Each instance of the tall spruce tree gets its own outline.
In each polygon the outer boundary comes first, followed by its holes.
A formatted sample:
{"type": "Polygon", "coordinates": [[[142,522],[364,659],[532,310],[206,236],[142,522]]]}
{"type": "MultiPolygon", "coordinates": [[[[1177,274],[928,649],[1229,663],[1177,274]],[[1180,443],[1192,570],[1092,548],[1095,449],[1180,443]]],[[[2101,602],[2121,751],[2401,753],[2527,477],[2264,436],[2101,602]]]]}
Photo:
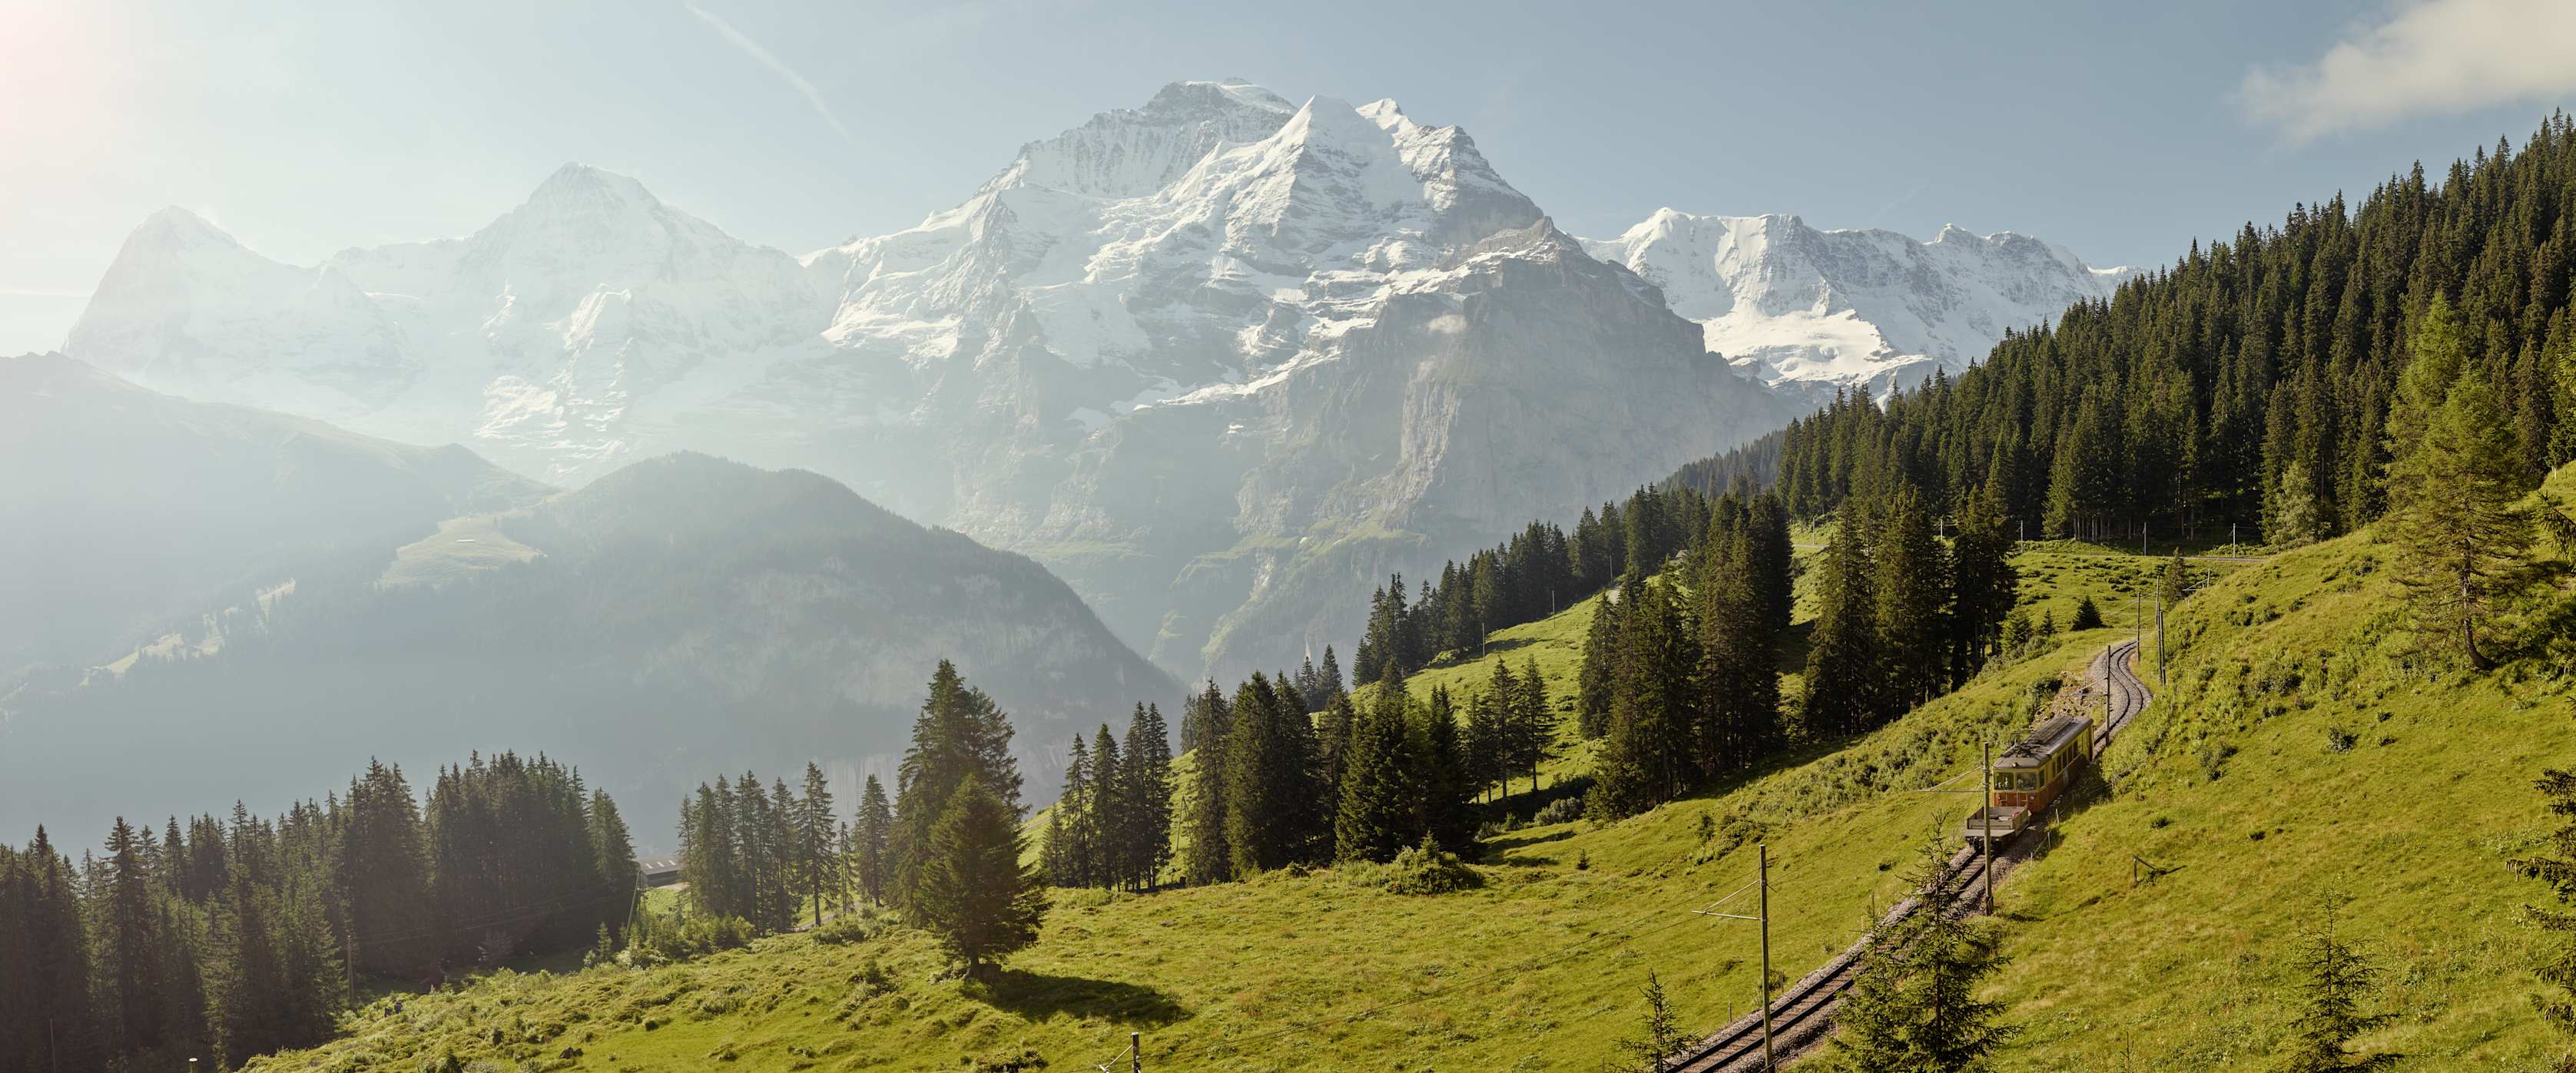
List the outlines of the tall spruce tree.
{"type": "Polygon", "coordinates": [[[1021,778],[1008,747],[1012,732],[1006,715],[983,691],[967,686],[951,661],[942,659],[936,667],[907,752],[900,767],[894,806],[896,820],[890,840],[894,902],[909,909],[931,827],[947,810],[947,797],[971,777],[1014,815],[1019,811],[1021,778]]]}
{"type": "Polygon", "coordinates": [[[828,781],[818,765],[809,761],[805,767],[801,796],[796,802],[795,823],[803,874],[803,893],[810,900],[813,926],[821,927],[826,893],[836,889],[840,860],[837,852],[838,822],[828,781]]]}
{"type": "Polygon", "coordinates": [[[980,774],[969,773],[944,796],[943,811],[920,846],[922,851],[912,912],[970,976],[984,976],[988,967],[1034,941],[1048,904],[1042,878],[1021,863],[1026,849],[1016,809],[983,785],[980,774]]]}
{"type": "Polygon", "coordinates": [[[1228,840],[1229,770],[1234,717],[1230,705],[1211,679],[1185,710],[1185,727],[1200,727],[1192,753],[1191,791],[1183,811],[1183,827],[1190,833],[1181,864],[1184,881],[1194,887],[1233,879],[1234,852],[1228,840]]]}
{"type": "Polygon", "coordinates": [[[1900,485],[1882,519],[1874,557],[1875,622],[1884,677],[1883,690],[1878,697],[1878,719],[1888,721],[1939,694],[1947,686],[1951,633],[1949,598],[1951,587],[1947,558],[1935,536],[1934,526],[1919,492],[1910,484],[1900,485]]]}
{"type": "Polygon", "coordinates": [[[891,877],[889,851],[894,825],[892,806],[878,778],[871,773],[865,779],[854,834],[858,856],[856,866],[860,885],[869,901],[879,904],[887,903],[891,877]]]}
{"type": "Polygon", "coordinates": [[[2493,661],[2481,643],[2481,633],[2498,598],[2521,581],[2518,573],[2534,535],[2533,516],[2518,502],[2528,487],[2511,431],[2484,374],[2473,370],[2459,377],[2414,440],[2390,467],[2392,511],[2388,530],[2407,567],[2399,576],[2422,633],[2478,670],[2488,669],[2493,661]]]}
{"type": "Polygon", "coordinates": [[[1848,735],[1872,728],[1884,706],[1881,699],[1885,654],[1877,633],[1874,567],[1865,539],[1866,524],[1857,512],[1848,512],[1827,546],[1817,592],[1819,612],[1811,628],[1801,718],[1805,733],[1816,736],[1848,735]]]}
{"type": "Polygon", "coordinates": [[[1334,827],[1336,854],[1341,860],[1389,861],[1419,837],[1414,822],[1422,792],[1415,777],[1419,769],[1406,745],[1411,704],[1402,677],[1390,666],[1379,682],[1374,696],[1353,725],[1349,754],[1344,764],[1334,827]]]}

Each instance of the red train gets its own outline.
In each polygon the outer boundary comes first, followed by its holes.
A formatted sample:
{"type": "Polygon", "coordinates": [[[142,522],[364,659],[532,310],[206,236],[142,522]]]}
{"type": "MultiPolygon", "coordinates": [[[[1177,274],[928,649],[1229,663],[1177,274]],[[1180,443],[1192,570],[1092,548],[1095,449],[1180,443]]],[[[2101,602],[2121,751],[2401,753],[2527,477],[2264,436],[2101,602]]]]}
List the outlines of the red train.
{"type": "Polygon", "coordinates": [[[1992,795],[1990,803],[1965,819],[1964,832],[1971,839],[1989,836],[2000,839],[2020,831],[2066,789],[2085,765],[2093,760],[2094,739],[2092,718],[2081,715],[2064,715],[2039,723],[2025,738],[2006,749],[1992,764],[1992,795]]]}

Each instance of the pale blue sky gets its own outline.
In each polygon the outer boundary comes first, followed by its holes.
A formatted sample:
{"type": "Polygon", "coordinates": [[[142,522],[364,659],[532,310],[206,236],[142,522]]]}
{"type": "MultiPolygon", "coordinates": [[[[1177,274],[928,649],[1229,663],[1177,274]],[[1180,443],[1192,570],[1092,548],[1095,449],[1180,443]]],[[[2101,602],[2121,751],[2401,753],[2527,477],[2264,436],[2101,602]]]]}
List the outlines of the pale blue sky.
{"type": "Polygon", "coordinates": [[[1775,0],[1759,4],[1268,3],[660,3],[145,3],[0,0],[0,355],[56,346],[129,228],[165,203],[196,209],[271,257],[308,264],[346,246],[465,234],[507,210],[564,160],[636,174],[662,197],[743,237],[795,251],[906,226],[961,199],[1032,141],[1184,78],[1248,77],[1288,97],[1396,98],[1420,122],[1463,124],[1502,173],[1579,235],[1614,233],[1660,206],[1719,213],[1792,212],[1822,227],[1881,226],[1925,237],[1945,223],[2042,235],[2101,265],[2170,259],[2189,241],[2280,216],[2292,201],[2363,189],[2419,157],[2435,166],[2506,134],[2519,141],[2551,107],[2576,102],[2576,5],[2559,0],[2462,0],[1844,5],[1775,0]]]}

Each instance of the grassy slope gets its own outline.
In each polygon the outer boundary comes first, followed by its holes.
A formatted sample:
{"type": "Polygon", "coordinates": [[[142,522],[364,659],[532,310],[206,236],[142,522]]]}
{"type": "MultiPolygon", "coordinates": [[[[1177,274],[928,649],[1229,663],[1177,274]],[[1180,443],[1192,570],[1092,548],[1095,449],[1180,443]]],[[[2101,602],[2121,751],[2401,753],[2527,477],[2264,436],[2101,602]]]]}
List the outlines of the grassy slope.
{"type": "MultiPolygon", "coordinates": [[[[1476,891],[1430,899],[1381,894],[1373,868],[1346,868],[1138,898],[1061,891],[1043,937],[991,988],[935,979],[940,957],[922,935],[892,926],[850,947],[792,935],[686,966],[498,978],[357,1018],[352,1039],[271,1062],[271,1068],[414,1069],[423,1054],[534,1060],[547,1067],[616,1070],[692,1067],[729,1056],[747,1069],[937,1069],[1030,1047],[1063,1068],[1104,1060],[1134,1028],[1163,1068],[1592,1069],[1631,1028],[1645,971],[1660,971],[1686,1025],[1702,1030],[1747,1007],[1755,988],[1751,926],[1687,912],[1734,891],[1728,911],[1744,911],[1756,831],[1774,850],[1775,967],[1795,977],[1855,936],[1930,830],[1948,831],[1965,800],[1910,791],[1971,770],[1978,745],[2027,724],[2033,691],[2126,631],[2078,633],[1860,740],[1817,746],[1737,784],[1600,830],[1577,824],[1527,828],[1498,839],[1476,891]],[[890,984],[863,985],[873,962],[890,984]]],[[[2344,875],[2358,933],[2393,944],[2391,1002],[2439,1007],[2376,1036],[2405,1051],[2523,1060],[2539,1047],[2537,1024],[2520,1001],[2527,940],[2504,916],[2532,893],[2504,872],[2497,853],[2542,828],[2530,773],[2570,742],[2565,720],[2523,693],[2387,677],[2378,648],[2330,656],[2330,685],[2236,700],[2237,666],[2306,661],[2379,611],[2386,581],[2355,564],[2384,553],[2347,540],[2243,571],[2175,611],[2181,681],[2109,758],[2122,793],[2067,820],[2064,842],[2004,889],[2014,973],[1997,988],[2031,1030],[2004,1060],[2009,1069],[2114,1068],[2162,1057],[2170,1068],[2208,1068],[2265,1047],[2282,1019],[2278,951],[2317,876],[2344,875]],[[2181,869],[2138,893],[2126,889],[2129,853],[2181,869]],[[2365,735],[2351,753],[2328,753],[2324,725],[2340,714],[2365,735]],[[2203,736],[2239,745],[2214,783],[2199,764],[2203,736]],[[2414,792],[2428,783],[2445,787],[2438,815],[2414,792]]],[[[2041,546],[2022,556],[2026,598],[2063,602],[2089,591],[2106,606],[2162,565],[2088,548],[2041,546]]],[[[1564,697],[1590,605],[1496,636],[1538,659],[1564,697]]],[[[1481,682],[1481,663],[1430,668],[1414,684],[1481,682]]]]}
{"type": "MultiPolygon", "coordinates": [[[[2172,617],[2173,685],[2106,758],[2119,792],[2062,824],[2063,843],[2005,888],[2008,951],[2018,959],[2001,991],[2030,1029],[2004,1069],[2204,1069],[2258,1061],[2274,1048],[2296,1008],[2288,963],[2296,935],[2329,890],[2352,898],[2340,932],[2375,949],[2385,976],[2372,1004],[2400,1017],[2361,1042],[2410,1056],[2405,1068],[2541,1068],[2559,1049],[2527,1005],[2539,936],[2517,920],[2518,907],[2546,896],[2503,864],[2553,828],[2531,783],[2542,768],[2576,761],[2568,679],[2535,674],[2530,663],[2480,677],[2415,665],[2392,577],[2393,550],[2362,535],[2291,553],[2227,579],[2183,604],[2172,617]],[[2132,889],[2131,854],[2177,871],[2132,889]],[[2339,752],[2335,729],[2354,736],[2339,752]]],[[[2553,490],[2576,493],[2576,468],[2556,475],[2553,490]]]]}

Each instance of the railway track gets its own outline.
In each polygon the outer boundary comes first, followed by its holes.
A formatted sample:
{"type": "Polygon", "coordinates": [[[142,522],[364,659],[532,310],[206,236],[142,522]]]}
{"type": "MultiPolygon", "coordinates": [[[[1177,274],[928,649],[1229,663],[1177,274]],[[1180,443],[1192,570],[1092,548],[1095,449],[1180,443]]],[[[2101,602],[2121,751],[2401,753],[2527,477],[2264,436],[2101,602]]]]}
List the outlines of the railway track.
{"type": "MultiPolygon", "coordinates": [[[[1832,1015],[1859,968],[1866,945],[1865,937],[1784,991],[1771,1002],[1771,1034],[1774,1054],[1783,1064],[1821,1042],[1830,1031],[1832,1015]]],[[[2090,690],[2105,701],[2105,715],[2096,732],[2096,755],[2152,700],[2152,694],[2129,668],[2139,648],[2137,641],[2123,641],[2107,647],[2089,666],[2090,690]]],[[[1740,1018],[1669,1062],[1668,1068],[1678,1073],[1756,1073],[1765,1069],[1763,1020],[1758,1011],[1740,1018]]],[[[1952,856],[1942,881],[1956,912],[1965,915],[1978,909],[1977,900],[1966,896],[1980,876],[1984,862],[1980,846],[1973,841],[1952,856]]],[[[1882,920],[1894,924],[1917,910],[1917,900],[1909,898],[1890,909],[1882,920]]],[[[2011,845],[1997,848],[1998,875],[2016,860],[2011,845]]]]}

